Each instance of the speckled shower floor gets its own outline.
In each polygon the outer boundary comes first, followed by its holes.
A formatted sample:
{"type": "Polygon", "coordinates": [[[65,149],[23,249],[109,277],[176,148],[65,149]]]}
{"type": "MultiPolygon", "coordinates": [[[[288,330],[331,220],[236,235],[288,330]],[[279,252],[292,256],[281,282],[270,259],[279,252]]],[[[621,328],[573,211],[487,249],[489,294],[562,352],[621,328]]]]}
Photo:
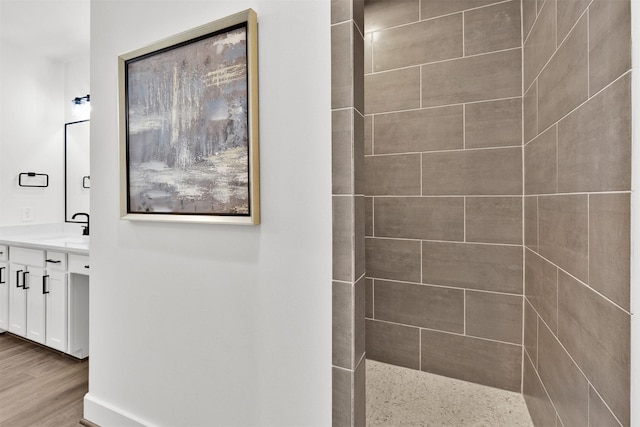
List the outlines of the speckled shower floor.
{"type": "Polygon", "coordinates": [[[508,427],[533,426],[522,395],[520,394],[418,371],[367,360],[366,364],[367,370],[367,426],[403,427],[430,426],[503,426],[508,427]]]}

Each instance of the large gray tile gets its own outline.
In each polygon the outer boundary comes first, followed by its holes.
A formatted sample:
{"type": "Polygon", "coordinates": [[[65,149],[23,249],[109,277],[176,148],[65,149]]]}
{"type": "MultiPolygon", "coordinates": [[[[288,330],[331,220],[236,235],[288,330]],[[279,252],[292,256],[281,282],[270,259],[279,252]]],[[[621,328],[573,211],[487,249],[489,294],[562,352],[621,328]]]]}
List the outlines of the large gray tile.
{"type": "Polygon", "coordinates": [[[478,148],[522,145],[522,98],[518,98],[469,104],[465,106],[465,148],[478,148]]]}
{"type": "Polygon", "coordinates": [[[365,31],[370,32],[399,25],[419,21],[419,0],[366,0],[365,5],[365,31]]]}
{"type": "Polygon", "coordinates": [[[523,302],[523,296],[508,295],[466,290],[465,295],[465,314],[466,334],[472,336],[517,344],[522,344],[523,302]]]}
{"type": "Polygon", "coordinates": [[[522,19],[523,35],[523,39],[526,40],[532,28],[537,16],[537,9],[536,0],[522,0],[522,19]]]}
{"type": "Polygon", "coordinates": [[[466,241],[472,242],[515,244],[522,244],[522,197],[467,197],[465,210],[466,230],[466,241]]]}
{"type": "Polygon", "coordinates": [[[354,201],[352,196],[333,196],[333,265],[333,279],[343,281],[351,282],[355,279],[353,277],[354,247],[354,239],[355,233],[354,224],[353,205],[354,201]]]}
{"type": "Polygon", "coordinates": [[[561,43],[586,9],[590,2],[590,0],[557,0],[557,6],[558,44],[561,43]]]}
{"type": "Polygon", "coordinates": [[[556,50],[556,0],[546,0],[534,25],[529,36],[526,41],[523,48],[524,64],[524,85],[525,89],[530,87],[556,50]]]}
{"type": "Polygon", "coordinates": [[[373,318],[374,312],[373,306],[374,300],[374,280],[366,277],[365,282],[365,296],[366,300],[365,313],[365,318],[373,318]]]}
{"type": "Polygon", "coordinates": [[[352,378],[353,374],[351,371],[333,367],[332,370],[332,426],[337,427],[352,426],[352,378]]]}
{"type": "Polygon", "coordinates": [[[557,278],[557,267],[537,255],[529,250],[525,250],[525,295],[528,301],[554,333],[557,331],[557,297],[558,293],[557,278]]]}
{"type": "Polygon", "coordinates": [[[512,49],[504,51],[430,64],[422,66],[422,106],[427,107],[521,96],[521,49],[512,49]]]}
{"type": "Polygon", "coordinates": [[[533,422],[535,426],[546,427],[551,427],[556,426],[556,412],[530,360],[526,357],[524,358],[523,381],[523,395],[533,422]]]}
{"type": "Polygon", "coordinates": [[[365,30],[364,20],[365,12],[365,0],[352,0],[352,18],[359,30],[359,32],[364,34],[365,30]]]}
{"type": "Polygon", "coordinates": [[[544,324],[540,322],[539,331],[538,352],[539,356],[538,365],[538,373],[565,427],[577,426],[587,426],[588,398],[588,382],[552,333],[544,324]]]}
{"type": "Polygon", "coordinates": [[[367,156],[365,159],[365,192],[366,196],[379,195],[420,195],[421,191],[420,176],[420,170],[421,154],[407,154],[404,155],[367,156]]]}
{"type": "Polygon", "coordinates": [[[525,194],[553,194],[557,192],[557,130],[555,124],[526,145],[524,149],[525,194]]]}
{"type": "Polygon", "coordinates": [[[365,81],[363,78],[365,70],[365,44],[363,36],[355,25],[354,23],[352,26],[353,59],[352,72],[354,77],[353,80],[353,107],[364,116],[365,112],[365,81]]]}
{"type": "Polygon", "coordinates": [[[630,419],[630,315],[626,313],[565,273],[559,272],[559,301],[558,338],[591,382],[624,425],[629,425],[630,419]]]}
{"type": "Polygon", "coordinates": [[[353,170],[353,117],[356,111],[352,109],[345,109],[332,112],[332,190],[333,194],[353,194],[353,180],[352,176],[353,170]]]}
{"type": "Polygon", "coordinates": [[[366,238],[366,266],[367,276],[374,278],[388,279],[412,282],[420,282],[421,276],[421,269],[420,260],[421,252],[420,241],[387,239],[373,238],[366,238]]]}
{"type": "Polygon", "coordinates": [[[520,9],[520,0],[513,0],[509,2],[497,4],[465,12],[464,23],[464,33],[465,55],[472,55],[513,48],[521,46],[520,9]]]}
{"type": "Polygon", "coordinates": [[[538,122],[539,130],[543,130],[560,119],[588,98],[588,22],[584,15],[564,42],[558,49],[538,78],[538,122]]]}
{"type": "Polygon", "coordinates": [[[366,115],[364,121],[364,155],[373,155],[373,134],[374,120],[374,116],[370,115],[366,115]]]}
{"type": "Polygon", "coordinates": [[[353,354],[352,365],[354,369],[356,368],[358,363],[363,359],[365,352],[365,322],[366,300],[366,280],[363,275],[353,286],[353,328],[353,354]]]}
{"type": "Polygon", "coordinates": [[[524,307],[524,328],[523,345],[527,355],[535,367],[537,364],[537,349],[538,327],[538,315],[529,302],[527,298],[525,298],[524,307]]]}
{"type": "Polygon", "coordinates": [[[367,75],[364,77],[366,94],[365,105],[366,114],[372,114],[386,112],[390,112],[420,108],[420,66],[367,75]]]}
{"type": "Polygon", "coordinates": [[[364,358],[362,358],[354,373],[353,386],[353,418],[354,416],[353,425],[355,427],[366,427],[366,362],[364,358]]]}
{"type": "Polygon", "coordinates": [[[631,210],[630,194],[591,194],[589,200],[589,286],[597,290],[628,311],[630,307],[630,232],[631,210]]]}
{"type": "Polygon", "coordinates": [[[352,284],[334,281],[332,286],[333,290],[332,295],[332,365],[348,369],[354,369],[354,342],[355,344],[354,328],[355,310],[354,289],[352,284]]]}
{"type": "Polygon", "coordinates": [[[462,25],[462,14],[458,14],[380,31],[376,32],[373,37],[373,71],[375,72],[455,58],[463,56],[462,25]]]}
{"type": "Polygon", "coordinates": [[[353,25],[352,21],[346,21],[343,23],[331,26],[331,52],[332,88],[331,92],[333,109],[351,107],[355,107],[354,100],[354,55],[353,30],[353,25]]]}
{"type": "Polygon", "coordinates": [[[367,33],[364,38],[364,71],[365,75],[373,73],[373,62],[372,49],[373,51],[372,42],[372,33],[367,33]]]}
{"type": "Polygon", "coordinates": [[[422,19],[425,19],[457,12],[480,7],[491,4],[496,2],[496,0],[430,0],[421,2],[421,15],[422,19]]]}
{"type": "Polygon", "coordinates": [[[365,237],[372,237],[374,228],[373,208],[374,204],[374,197],[365,197],[365,237]]]}
{"type": "Polygon", "coordinates": [[[388,363],[413,369],[419,369],[420,365],[420,329],[413,327],[389,323],[373,320],[366,320],[366,348],[367,358],[373,360],[388,363]]]}
{"type": "Polygon", "coordinates": [[[538,199],[534,196],[529,196],[524,198],[524,242],[525,246],[536,252],[538,251],[538,199]]]}
{"type": "Polygon", "coordinates": [[[631,23],[630,0],[595,0],[589,8],[589,59],[590,95],[594,94],[631,68],[631,23]]]}
{"type": "Polygon", "coordinates": [[[512,148],[502,148],[448,152],[426,153],[422,155],[422,190],[424,195],[522,195],[522,148],[518,147],[512,148]]]}
{"type": "Polygon", "coordinates": [[[514,391],[521,391],[521,366],[522,350],[521,346],[442,332],[427,330],[422,330],[421,352],[422,370],[428,372],[499,388],[514,391]]]}
{"type": "Polygon", "coordinates": [[[587,282],[588,269],[588,195],[559,195],[557,196],[541,196],[538,200],[539,230],[539,253],[546,258],[583,281],[587,282]]]}
{"type": "Polygon", "coordinates": [[[538,135],[537,102],[537,81],[535,81],[533,85],[528,89],[523,98],[523,129],[524,139],[523,143],[527,143],[538,135]]]}
{"type": "Polygon", "coordinates": [[[352,5],[353,0],[331,0],[331,23],[333,24],[337,23],[351,19],[351,15],[352,5]]]}
{"type": "Polygon", "coordinates": [[[613,190],[629,190],[631,181],[631,78],[630,74],[622,78],[573,112],[558,124],[558,192],[600,191],[613,190]]]}
{"type": "Polygon", "coordinates": [[[380,154],[458,149],[463,148],[463,107],[459,105],[448,107],[425,109],[377,115],[375,117],[375,124],[373,133],[375,142],[374,153],[380,154]]]}
{"type": "Polygon", "coordinates": [[[364,138],[364,117],[356,110],[354,110],[353,129],[353,182],[354,194],[360,195],[364,195],[364,138]]]}
{"type": "Polygon", "coordinates": [[[509,246],[438,242],[423,242],[423,283],[481,290],[518,294],[522,294],[522,247],[509,246]]]}
{"type": "Polygon", "coordinates": [[[591,385],[589,391],[589,427],[598,427],[605,426],[620,427],[621,425],[591,385]]]}
{"type": "Polygon", "coordinates": [[[403,283],[379,280],[375,280],[375,319],[413,326],[463,333],[464,329],[464,291],[459,289],[444,288],[424,285],[403,283]]]}
{"type": "Polygon", "coordinates": [[[375,199],[374,211],[375,215],[375,237],[389,237],[436,240],[451,240],[460,241],[464,240],[464,198],[460,197],[451,198],[445,197],[423,197],[417,198],[395,197],[391,198],[379,197],[375,199]]]}
{"type": "Polygon", "coordinates": [[[353,244],[354,248],[354,280],[358,279],[365,274],[365,200],[364,196],[355,196],[354,201],[354,240],[353,244]]]}

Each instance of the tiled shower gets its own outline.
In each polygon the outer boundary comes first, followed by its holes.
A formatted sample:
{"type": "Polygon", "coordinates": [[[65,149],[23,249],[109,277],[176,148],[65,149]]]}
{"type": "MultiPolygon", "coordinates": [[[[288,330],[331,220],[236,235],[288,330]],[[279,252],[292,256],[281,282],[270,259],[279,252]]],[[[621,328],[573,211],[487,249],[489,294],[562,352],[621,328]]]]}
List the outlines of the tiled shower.
{"type": "Polygon", "coordinates": [[[362,374],[357,375],[363,348],[370,359],[523,393],[535,426],[630,425],[630,299],[631,81],[631,27],[630,0],[332,0],[334,212],[334,425],[364,425],[362,374]],[[364,74],[364,108],[360,104],[359,72],[364,74]],[[359,16],[364,2],[364,24],[359,16]]]}

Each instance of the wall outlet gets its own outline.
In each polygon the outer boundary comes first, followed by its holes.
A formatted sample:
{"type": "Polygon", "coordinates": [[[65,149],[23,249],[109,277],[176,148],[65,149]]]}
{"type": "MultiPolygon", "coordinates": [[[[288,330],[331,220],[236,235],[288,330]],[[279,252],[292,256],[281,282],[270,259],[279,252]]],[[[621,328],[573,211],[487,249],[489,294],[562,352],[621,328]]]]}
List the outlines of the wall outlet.
{"type": "Polygon", "coordinates": [[[22,222],[29,222],[33,221],[34,217],[33,208],[29,207],[24,207],[22,208],[21,209],[21,218],[22,222]]]}

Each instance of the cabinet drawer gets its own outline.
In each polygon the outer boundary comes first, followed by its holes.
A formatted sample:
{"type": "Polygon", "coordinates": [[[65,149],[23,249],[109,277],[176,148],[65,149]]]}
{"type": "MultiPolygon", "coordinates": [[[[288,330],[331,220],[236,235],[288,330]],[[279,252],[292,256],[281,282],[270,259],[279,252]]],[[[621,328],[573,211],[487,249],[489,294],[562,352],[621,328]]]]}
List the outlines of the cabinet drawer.
{"type": "Polygon", "coordinates": [[[89,256],[73,254],[69,254],[68,263],[68,269],[70,273],[75,273],[80,274],[89,275],[89,256]]]}
{"type": "Polygon", "coordinates": [[[45,267],[45,253],[43,250],[23,248],[19,247],[10,247],[10,261],[13,263],[33,266],[36,267],[45,267]]]}
{"type": "Polygon", "coordinates": [[[8,258],[8,247],[4,245],[0,245],[0,261],[6,261],[8,258]]]}
{"type": "Polygon", "coordinates": [[[47,269],[58,271],[67,271],[67,254],[63,252],[47,251],[46,254],[46,265],[47,269]]]}

